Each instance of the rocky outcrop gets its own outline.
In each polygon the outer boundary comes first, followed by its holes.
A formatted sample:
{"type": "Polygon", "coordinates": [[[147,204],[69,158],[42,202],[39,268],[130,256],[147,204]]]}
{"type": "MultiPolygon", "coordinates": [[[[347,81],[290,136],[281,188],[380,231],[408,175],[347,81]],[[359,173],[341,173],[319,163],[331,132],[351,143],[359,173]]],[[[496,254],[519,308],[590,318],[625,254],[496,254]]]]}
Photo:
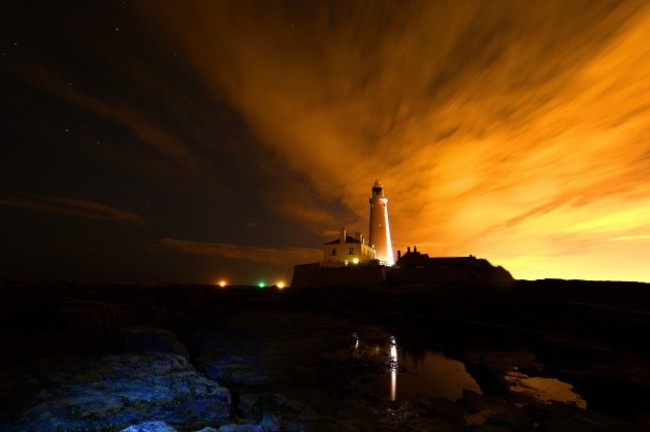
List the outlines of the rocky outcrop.
{"type": "MultiPolygon", "coordinates": [[[[18,285],[0,301],[0,341],[5,350],[0,358],[0,431],[31,431],[226,432],[394,430],[497,431],[610,431],[649,430],[648,401],[648,286],[607,283],[584,283],[555,281],[519,282],[511,290],[482,284],[386,283],[379,287],[329,286],[302,290],[223,289],[212,286],[129,287],[75,286],[57,290],[18,285]],[[399,394],[406,377],[420,374],[400,359],[396,400],[389,400],[385,386],[389,366],[385,345],[390,334],[414,350],[440,349],[458,359],[481,387],[453,401],[416,393],[399,394]],[[545,397],[537,383],[559,383],[570,384],[586,404],[545,397]]],[[[481,260],[461,259],[477,271],[486,267],[481,260]]],[[[457,262],[437,261],[441,266],[457,262]]],[[[427,374],[444,375],[431,369],[427,374]]]]}
{"type": "Polygon", "coordinates": [[[189,358],[186,348],[180,342],[175,334],[168,330],[142,326],[135,326],[133,327],[123,327],[112,335],[113,342],[116,350],[125,353],[144,353],[148,352],[173,353],[189,358]]]}
{"type": "Polygon", "coordinates": [[[294,266],[294,270],[291,287],[298,288],[322,286],[333,287],[359,287],[400,286],[412,284],[471,286],[511,287],[515,281],[511,274],[501,266],[493,266],[487,259],[480,259],[473,256],[465,257],[429,257],[428,255],[409,251],[399,259],[392,268],[370,263],[361,263],[356,265],[324,266],[320,263],[303,264],[294,266]]]}
{"type": "Polygon", "coordinates": [[[281,381],[293,381],[299,371],[306,366],[305,358],[317,358],[323,353],[331,349],[345,347],[353,330],[349,328],[345,320],[325,314],[300,312],[282,313],[253,311],[229,319],[228,328],[216,327],[204,327],[195,330],[192,339],[188,344],[196,359],[197,368],[211,379],[215,379],[224,385],[237,387],[248,386],[262,386],[281,381]],[[327,334],[327,337],[314,337],[327,334]]]}
{"type": "Polygon", "coordinates": [[[209,422],[222,422],[230,416],[230,391],[197,373],[184,356],[176,354],[151,352],[143,354],[129,354],[84,358],[45,359],[28,365],[17,378],[3,385],[4,397],[10,396],[12,392],[22,393],[23,379],[42,391],[21,399],[21,406],[14,406],[15,417],[7,425],[6,430],[70,431],[106,428],[116,430],[135,423],[154,419],[172,424],[201,424],[209,422]]]}
{"type": "Polygon", "coordinates": [[[121,430],[120,432],[176,432],[176,429],[175,429],[166,423],[161,421],[155,421],[151,422],[147,422],[135,425],[132,425],[126,428],[121,430]]]}
{"type": "Polygon", "coordinates": [[[500,266],[493,266],[488,260],[472,256],[464,257],[431,257],[416,251],[409,251],[399,258],[396,264],[389,273],[389,281],[396,285],[403,284],[423,283],[430,284],[447,284],[467,286],[477,286],[482,285],[500,287],[508,287],[514,285],[514,279],[508,271],[500,266]]]}

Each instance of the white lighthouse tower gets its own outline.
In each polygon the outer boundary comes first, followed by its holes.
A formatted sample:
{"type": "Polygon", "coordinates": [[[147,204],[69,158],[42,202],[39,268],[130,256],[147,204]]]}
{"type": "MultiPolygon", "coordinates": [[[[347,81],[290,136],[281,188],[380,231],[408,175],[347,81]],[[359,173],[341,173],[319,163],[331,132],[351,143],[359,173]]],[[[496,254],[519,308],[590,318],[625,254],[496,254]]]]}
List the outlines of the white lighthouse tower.
{"type": "Polygon", "coordinates": [[[370,205],[369,244],[376,249],[376,258],[390,266],[394,265],[394,260],[392,248],[389,224],[387,206],[388,199],[385,197],[383,188],[377,179],[372,189],[372,196],[369,201],[370,205]]]}

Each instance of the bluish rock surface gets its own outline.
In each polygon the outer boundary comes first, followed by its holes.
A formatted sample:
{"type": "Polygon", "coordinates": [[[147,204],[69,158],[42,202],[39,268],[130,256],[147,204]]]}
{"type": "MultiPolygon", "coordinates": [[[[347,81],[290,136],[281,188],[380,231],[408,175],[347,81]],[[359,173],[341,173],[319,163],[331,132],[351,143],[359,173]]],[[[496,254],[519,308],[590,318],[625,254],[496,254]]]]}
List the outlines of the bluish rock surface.
{"type": "Polygon", "coordinates": [[[132,425],[126,428],[121,430],[120,432],[176,432],[176,429],[175,429],[164,422],[158,421],[152,422],[147,422],[136,425],[132,425]]]}
{"type": "MultiPolygon", "coordinates": [[[[3,430],[76,431],[106,428],[118,430],[127,426],[155,419],[172,425],[218,423],[228,419],[230,412],[230,391],[197,373],[184,356],[177,354],[151,352],[144,354],[130,354],[86,358],[48,359],[34,362],[19,375],[28,382],[37,381],[46,390],[25,400],[19,415],[4,426],[3,430]]],[[[14,380],[13,387],[17,390],[22,384],[14,380]]],[[[3,391],[11,391],[12,386],[4,384],[3,391]]]]}

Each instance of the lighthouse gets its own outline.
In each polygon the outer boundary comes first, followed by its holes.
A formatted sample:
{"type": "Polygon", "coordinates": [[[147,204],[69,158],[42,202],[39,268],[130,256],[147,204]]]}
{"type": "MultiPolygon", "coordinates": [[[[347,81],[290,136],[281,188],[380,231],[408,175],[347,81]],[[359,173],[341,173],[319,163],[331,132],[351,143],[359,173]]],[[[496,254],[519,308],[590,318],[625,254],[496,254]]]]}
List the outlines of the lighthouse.
{"type": "Polygon", "coordinates": [[[388,200],[384,194],[384,189],[377,179],[372,189],[372,196],[369,201],[370,205],[369,244],[376,249],[376,258],[390,266],[394,265],[394,260],[392,248],[387,207],[388,200]]]}

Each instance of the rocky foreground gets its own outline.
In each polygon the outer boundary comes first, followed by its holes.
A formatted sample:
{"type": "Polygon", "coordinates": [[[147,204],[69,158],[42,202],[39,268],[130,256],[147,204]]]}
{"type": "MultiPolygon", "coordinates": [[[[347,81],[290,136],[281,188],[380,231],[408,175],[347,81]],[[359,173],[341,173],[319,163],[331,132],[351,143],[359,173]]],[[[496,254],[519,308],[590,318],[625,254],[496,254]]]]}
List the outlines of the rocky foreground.
{"type": "Polygon", "coordinates": [[[0,335],[3,348],[0,372],[0,431],[394,431],[650,431],[650,364],[648,360],[650,317],[646,292],[635,286],[626,296],[596,289],[588,296],[559,282],[521,283],[506,292],[479,288],[420,286],[291,290],[184,286],[87,285],[4,282],[2,288],[0,335]],[[383,350],[395,334],[416,350],[434,347],[461,361],[480,387],[480,392],[466,390],[455,400],[418,394],[393,401],[377,390],[377,381],[392,370],[387,351],[375,356],[354,347],[358,337],[383,350]],[[577,403],[544,400],[512,387],[513,370],[524,376],[555,377],[572,384],[587,408],[577,403]]]}

